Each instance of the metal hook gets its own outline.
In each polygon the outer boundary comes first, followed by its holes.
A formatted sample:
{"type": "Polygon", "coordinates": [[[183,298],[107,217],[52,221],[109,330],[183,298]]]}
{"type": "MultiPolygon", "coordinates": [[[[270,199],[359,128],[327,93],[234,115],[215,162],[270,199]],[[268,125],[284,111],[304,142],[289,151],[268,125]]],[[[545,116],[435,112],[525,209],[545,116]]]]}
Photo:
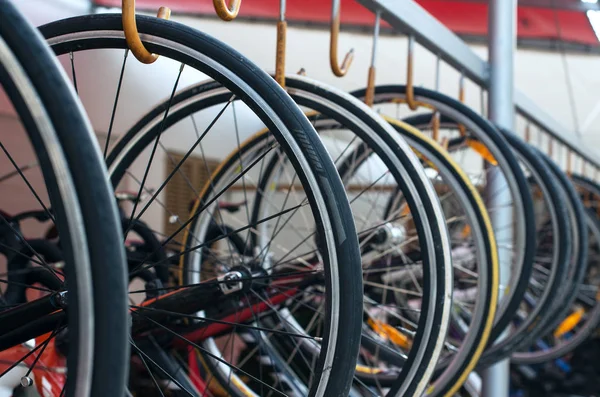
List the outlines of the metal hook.
{"type": "MultiPolygon", "coordinates": [[[[432,137],[437,143],[439,140],[440,118],[440,113],[436,110],[433,116],[432,133],[432,137]]],[[[441,56],[438,52],[436,64],[435,81],[435,91],[439,91],[440,78],[441,56]]]]}
{"type": "Polygon", "coordinates": [[[285,71],[286,49],[287,23],[285,20],[286,0],[280,0],[280,17],[277,23],[276,55],[275,79],[282,88],[285,88],[285,71]]]}
{"type": "Polygon", "coordinates": [[[368,79],[366,92],[365,97],[365,102],[368,106],[372,106],[374,101],[375,86],[376,62],[376,58],[377,44],[379,35],[380,25],[380,12],[381,11],[377,10],[374,28],[373,41],[371,63],[368,73],[368,79]]]}
{"type": "Polygon", "coordinates": [[[337,55],[338,51],[338,42],[340,26],[340,0],[332,0],[332,14],[330,32],[330,65],[333,73],[338,77],[343,77],[347,72],[354,58],[354,49],[351,49],[346,55],[341,65],[338,64],[338,59],[337,55]]]}
{"type": "Polygon", "coordinates": [[[549,141],[548,146],[548,154],[551,159],[553,156],[553,141],[551,137],[549,135],[548,137],[549,141]]]}
{"type": "MultiPolygon", "coordinates": [[[[461,71],[461,73],[459,81],[459,87],[458,100],[462,103],[464,103],[465,99],[465,84],[464,79],[465,81],[464,71],[461,71]]],[[[466,128],[463,124],[459,124],[458,127],[461,136],[467,135],[466,134],[466,128]]]]}
{"type": "Polygon", "coordinates": [[[566,171],[567,175],[571,176],[572,172],[572,152],[570,149],[566,149],[568,150],[567,155],[567,160],[566,171]]]}
{"type": "Polygon", "coordinates": [[[443,149],[447,151],[449,146],[449,138],[447,137],[443,137],[440,144],[443,149]]]}
{"type": "Polygon", "coordinates": [[[412,111],[417,110],[418,106],[414,98],[413,75],[413,58],[414,42],[414,38],[411,34],[408,39],[407,69],[406,97],[407,104],[412,111]]]}
{"type": "Polygon", "coordinates": [[[227,4],[227,0],[213,0],[214,7],[217,14],[222,20],[226,21],[230,21],[236,18],[239,12],[241,4],[241,0],[229,0],[229,4],[227,4]]]}
{"type": "Polygon", "coordinates": [[[486,93],[483,87],[480,87],[480,114],[485,118],[487,118],[487,108],[485,103],[486,93]]]}
{"type": "MultiPolygon", "coordinates": [[[[135,12],[135,0],[122,0],[122,21],[123,29],[126,41],[129,48],[137,60],[145,64],[150,64],[154,62],[158,59],[158,55],[149,52],[145,47],[140,38],[137,28],[135,12]]],[[[170,19],[171,10],[166,7],[160,7],[157,14],[157,17],[163,19],[170,19]]]]}
{"type": "Polygon", "coordinates": [[[530,141],[531,134],[530,127],[530,123],[527,123],[526,127],[525,128],[525,134],[524,136],[525,142],[529,143],[530,141]]]}
{"type": "Polygon", "coordinates": [[[439,112],[436,111],[433,115],[432,124],[432,139],[436,141],[437,142],[439,142],[439,138],[440,120],[440,116],[439,112]]]}

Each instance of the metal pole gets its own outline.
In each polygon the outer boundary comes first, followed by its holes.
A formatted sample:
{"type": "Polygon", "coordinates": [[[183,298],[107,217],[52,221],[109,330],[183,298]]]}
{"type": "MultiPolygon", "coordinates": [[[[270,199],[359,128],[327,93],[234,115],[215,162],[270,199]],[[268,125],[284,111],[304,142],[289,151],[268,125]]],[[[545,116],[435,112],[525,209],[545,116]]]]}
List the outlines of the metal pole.
{"type": "MultiPolygon", "coordinates": [[[[514,101],[514,53],[516,46],[516,26],[517,0],[490,0],[488,15],[489,37],[488,52],[489,50],[490,80],[488,98],[488,115],[490,120],[500,126],[514,131],[515,112],[514,101]]],[[[490,214],[493,225],[505,225],[507,219],[513,219],[512,208],[504,204],[511,201],[510,192],[506,187],[506,181],[501,172],[495,166],[488,175],[490,179],[487,188],[487,192],[497,192],[486,197],[490,207],[495,208],[490,214]]],[[[504,360],[482,371],[482,397],[507,397],[509,393],[509,360],[504,360]]],[[[507,285],[510,275],[510,258],[501,255],[511,255],[505,250],[499,250],[501,267],[500,272],[500,285],[507,285]]],[[[511,228],[496,228],[496,240],[501,241],[511,241],[513,233],[511,228]]]]}

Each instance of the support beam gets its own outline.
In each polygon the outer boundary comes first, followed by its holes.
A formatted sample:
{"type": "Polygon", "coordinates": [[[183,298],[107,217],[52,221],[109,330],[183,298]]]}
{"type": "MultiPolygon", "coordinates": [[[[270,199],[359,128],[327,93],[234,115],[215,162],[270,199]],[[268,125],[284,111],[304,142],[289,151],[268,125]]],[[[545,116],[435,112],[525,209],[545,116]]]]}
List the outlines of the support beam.
{"type": "MultiPolygon", "coordinates": [[[[600,10],[600,3],[585,3],[580,0],[518,0],[518,6],[563,10],[568,11],[585,12],[589,10],[600,10]]],[[[489,0],[462,0],[460,1],[484,4],[489,4],[489,0]]]]}
{"type": "MultiPolygon", "coordinates": [[[[488,12],[489,39],[488,48],[490,67],[490,74],[488,94],[488,113],[490,121],[503,128],[514,130],[515,121],[514,78],[514,54],[516,50],[516,32],[517,0],[490,0],[488,12]]],[[[490,215],[497,241],[512,241],[514,230],[510,227],[506,227],[506,219],[513,219],[513,207],[505,204],[512,202],[512,196],[503,173],[498,167],[490,166],[488,170],[488,183],[486,187],[485,197],[488,208],[496,208],[490,215]]],[[[482,397],[509,397],[510,361],[506,359],[482,370],[482,397]]],[[[511,271],[512,253],[505,250],[499,250],[500,276],[500,285],[507,286],[511,278],[511,271]]]]}
{"type": "Polygon", "coordinates": [[[417,42],[435,54],[439,54],[442,60],[458,70],[463,70],[466,77],[481,85],[487,85],[488,75],[488,65],[460,38],[436,19],[423,8],[412,0],[356,0],[361,4],[375,13],[378,9],[381,10],[381,18],[390,24],[395,30],[414,35],[417,42]]]}

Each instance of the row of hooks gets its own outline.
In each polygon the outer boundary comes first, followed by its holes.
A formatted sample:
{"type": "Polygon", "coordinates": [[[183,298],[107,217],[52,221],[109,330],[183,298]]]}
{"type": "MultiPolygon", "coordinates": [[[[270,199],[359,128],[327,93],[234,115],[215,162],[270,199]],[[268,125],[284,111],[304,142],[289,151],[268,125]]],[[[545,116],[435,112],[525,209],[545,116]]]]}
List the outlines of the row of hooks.
{"type": "MultiPolygon", "coordinates": [[[[140,38],[136,23],[135,0],[122,0],[122,19],[123,29],[126,41],[131,52],[140,63],[149,64],[153,63],[158,59],[158,55],[154,54],[147,50],[140,38]]],[[[241,5],[241,0],[229,0],[228,4],[226,0],[213,0],[213,5],[218,16],[225,21],[230,21],[236,18],[239,12],[241,5]]],[[[172,11],[167,7],[160,7],[157,14],[157,18],[169,20],[172,11]]]]}
{"type": "MultiPolygon", "coordinates": [[[[139,61],[145,64],[150,64],[156,61],[158,56],[147,50],[141,40],[137,28],[135,14],[135,0],[122,0],[122,17],[124,34],[130,50],[139,61]]],[[[354,59],[354,49],[349,49],[340,65],[338,61],[338,48],[340,28],[340,0],[332,0],[332,7],[330,29],[330,41],[329,54],[331,70],[335,76],[342,77],[346,75],[354,59]]],[[[286,11],[286,0],[280,0],[280,10],[277,25],[275,80],[285,88],[285,69],[287,26],[285,15],[286,11]]],[[[371,60],[368,72],[365,102],[368,106],[372,106],[375,86],[377,45],[379,36],[381,18],[378,10],[375,14],[371,60]]],[[[420,105],[414,96],[414,54],[415,38],[411,34],[408,39],[406,71],[406,104],[413,111],[418,109],[420,105]]],[[[217,15],[224,21],[232,21],[237,17],[241,6],[241,0],[212,0],[217,15]]],[[[432,121],[432,138],[439,142],[440,116],[436,111],[432,121]]],[[[465,74],[460,72],[458,100],[464,103],[465,99],[465,74]]],[[[439,89],[441,57],[438,53],[435,76],[435,89],[439,89]]],[[[160,7],[156,17],[169,20],[171,12],[168,7],[160,7]]],[[[568,148],[566,170],[569,175],[572,171],[573,151],[568,148]]],[[[585,172],[587,163],[595,170],[594,179],[600,170],[582,157],[582,171],[585,172]]],[[[553,140],[549,135],[549,141],[547,153],[553,157],[553,140]]],[[[530,128],[529,123],[525,130],[525,139],[528,143],[530,139],[530,128]]],[[[465,127],[459,124],[458,129],[463,136],[466,132],[465,127]]]]}

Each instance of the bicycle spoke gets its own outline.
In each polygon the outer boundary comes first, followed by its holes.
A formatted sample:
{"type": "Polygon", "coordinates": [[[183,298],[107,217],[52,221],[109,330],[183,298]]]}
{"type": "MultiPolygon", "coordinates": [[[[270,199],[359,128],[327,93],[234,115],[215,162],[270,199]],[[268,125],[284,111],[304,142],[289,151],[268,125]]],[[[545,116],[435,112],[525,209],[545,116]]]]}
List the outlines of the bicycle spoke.
{"type": "Polygon", "coordinates": [[[123,63],[122,64],[117,86],[117,89],[114,101],[110,119],[105,145],[103,154],[106,160],[107,155],[113,128],[116,113],[124,75],[128,53],[129,53],[129,49],[126,49],[124,53],[123,63]]]}

